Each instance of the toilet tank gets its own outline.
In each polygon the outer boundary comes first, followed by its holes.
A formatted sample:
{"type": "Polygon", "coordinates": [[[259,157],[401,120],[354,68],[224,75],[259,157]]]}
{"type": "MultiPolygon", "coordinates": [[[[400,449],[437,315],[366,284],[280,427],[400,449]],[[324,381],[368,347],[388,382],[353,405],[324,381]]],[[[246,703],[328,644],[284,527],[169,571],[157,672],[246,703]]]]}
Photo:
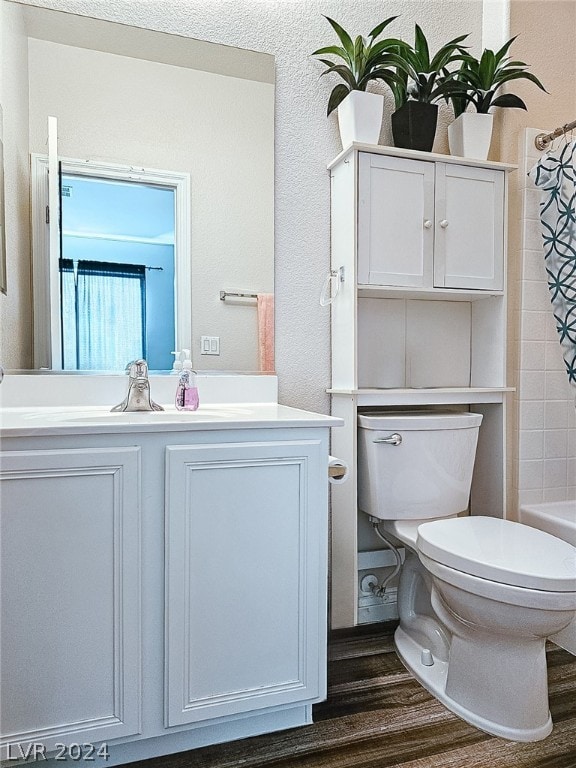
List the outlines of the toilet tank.
{"type": "Polygon", "coordinates": [[[481,415],[472,413],[434,411],[388,412],[365,412],[358,415],[358,504],[360,509],[371,516],[385,520],[410,519],[426,519],[454,515],[466,509],[469,501],[470,489],[481,415]]]}

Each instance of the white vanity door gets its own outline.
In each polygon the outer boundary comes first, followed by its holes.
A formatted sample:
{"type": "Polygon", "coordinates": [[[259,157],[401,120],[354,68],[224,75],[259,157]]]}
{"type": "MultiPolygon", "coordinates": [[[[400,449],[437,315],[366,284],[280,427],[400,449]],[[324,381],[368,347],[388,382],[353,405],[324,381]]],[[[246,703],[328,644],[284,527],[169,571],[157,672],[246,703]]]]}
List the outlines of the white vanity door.
{"type": "Polygon", "coordinates": [[[166,727],[190,723],[272,707],[320,700],[325,697],[327,501],[326,445],[316,440],[275,440],[274,441],[167,447],[166,562],[166,727]]]}
{"type": "Polygon", "coordinates": [[[358,284],[366,284],[431,288],[433,279],[434,215],[434,163],[365,153],[360,153],[358,187],[358,284]]]}
{"type": "Polygon", "coordinates": [[[37,744],[53,751],[59,743],[93,743],[139,733],[140,725],[139,448],[129,448],[8,451],[1,453],[1,652],[2,740],[4,756],[16,760],[37,744]]]}

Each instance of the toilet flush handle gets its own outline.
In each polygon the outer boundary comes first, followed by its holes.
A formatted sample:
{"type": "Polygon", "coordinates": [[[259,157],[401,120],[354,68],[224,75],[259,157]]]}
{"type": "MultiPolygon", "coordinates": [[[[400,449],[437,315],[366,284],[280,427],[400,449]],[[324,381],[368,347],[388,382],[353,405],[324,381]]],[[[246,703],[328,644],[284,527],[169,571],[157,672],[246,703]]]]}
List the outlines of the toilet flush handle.
{"type": "Polygon", "coordinates": [[[390,444],[396,446],[400,445],[402,442],[402,437],[399,433],[394,433],[386,437],[376,438],[372,441],[375,443],[383,443],[390,444]]]}

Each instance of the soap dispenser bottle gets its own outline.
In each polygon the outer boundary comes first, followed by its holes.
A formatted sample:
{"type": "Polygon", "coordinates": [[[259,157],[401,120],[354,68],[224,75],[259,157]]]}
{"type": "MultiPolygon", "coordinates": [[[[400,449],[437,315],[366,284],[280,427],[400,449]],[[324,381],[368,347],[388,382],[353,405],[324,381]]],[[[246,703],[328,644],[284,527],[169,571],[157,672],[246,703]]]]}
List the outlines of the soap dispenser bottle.
{"type": "Polygon", "coordinates": [[[177,410],[183,410],[194,411],[198,409],[199,405],[199,398],[196,380],[196,372],[191,369],[191,359],[185,359],[182,364],[183,368],[179,375],[179,380],[176,393],[175,402],[177,410]]]}
{"type": "Polygon", "coordinates": [[[182,355],[183,353],[178,351],[174,351],[170,353],[174,356],[174,360],[172,369],[171,373],[175,375],[179,375],[183,368],[182,355]]]}

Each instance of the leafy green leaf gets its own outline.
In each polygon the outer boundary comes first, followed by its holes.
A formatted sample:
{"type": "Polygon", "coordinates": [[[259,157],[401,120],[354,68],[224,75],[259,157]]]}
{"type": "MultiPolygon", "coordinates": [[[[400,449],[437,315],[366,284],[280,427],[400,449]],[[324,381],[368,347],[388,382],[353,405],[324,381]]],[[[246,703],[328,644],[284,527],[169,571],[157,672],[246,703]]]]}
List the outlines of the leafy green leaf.
{"type": "Polygon", "coordinates": [[[338,36],[344,48],[352,60],[354,48],[352,40],[348,33],[335,21],[329,17],[325,16],[325,17],[332,27],[338,36]]]}
{"type": "Polygon", "coordinates": [[[335,73],[340,75],[344,81],[348,84],[350,90],[357,89],[359,85],[353,75],[348,68],[344,65],[333,65],[323,72],[321,76],[331,73],[335,73]]]}
{"type": "Polygon", "coordinates": [[[328,104],[327,113],[328,117],[340,104],[346,97],[350,91],[345,84],[341,83],[334,88],[330,96],[328,104]]]}
{"type": "Polygon", "coordinates": [[[335,46],[326,46],[315,51],[310,55],[317,56],[329,54],[338,56],[348,62],[349,62],[349,57],[347,53],[343,48],[335,46]]]}
{"type": "Polygon", "coordinates": [[[369,33],[368,37],[372,39],[372,40],[378,37],[386,27],[399,16],[392,16],[382,22],[378,25],[369,33]]]}
{"type": "Polygon", "coordinates": [[[492,100],[491,106],[501,107],[516,108],[520,108],[526,110],[528,110],[523,100],[517,96],[513,94],[503,94],[492,100]]]}
{"type": "Polygon", "coordinates": [[[517,35],[506,42],[495,54],[496,65],[500,63],[508,51],[512,43],[517,39],[517,35]]]}
{"type": "Polygon", "coordinates": [[[418,24],[415,24],[415,41],[414,50],[418,58],[420,71],[426,72],[430,72],[430,64],[429,49],[426,37],[418,24]]]}

